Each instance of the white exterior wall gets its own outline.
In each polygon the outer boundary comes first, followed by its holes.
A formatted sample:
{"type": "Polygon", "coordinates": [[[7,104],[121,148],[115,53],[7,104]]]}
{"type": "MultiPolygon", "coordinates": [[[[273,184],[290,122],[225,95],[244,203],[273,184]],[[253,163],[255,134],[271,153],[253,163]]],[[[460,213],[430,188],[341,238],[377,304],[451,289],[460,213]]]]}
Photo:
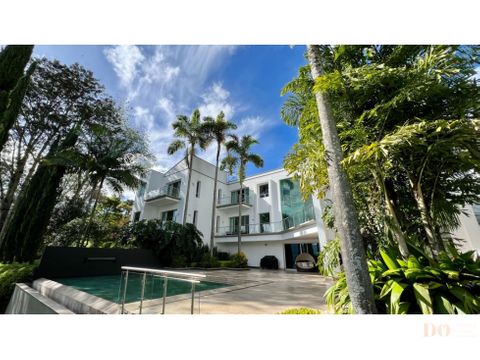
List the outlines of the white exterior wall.
{"type": "MultiPolygon", "coordinates": [[[[325,228],[322,218],[325,201],[314,198],[313,203],[315,219],[288,231],[281,231],[270,233],[242,234],[242,250],[247,256],[249,266],[259,266],[261,258],[266,255],[275,255],[279,261],[280,268],[285,268],[285,255],[284,244],[293,243],[319,243],[321,248],[328,241],[334,238],[334,232],[325,228]]],[[[282,218],[280,191],[280,180],[291,178],[284,169],[280,169],[245,178],[244,186],[249,188],[251,206],[242,208],[242,215],[249,215],[249,224],[252,232],[259,227],[259,213],[270,212],[270,222],[274,224],[280,222],[282,218]],[[263,184],[269,184],[269,196],[262,199],[259,195],[259,186],[263,184]]],[[[187,222],[193,222],[194,211],[198,211],[197,227],[203,235],[204,244],[209,244],[210,240],[212,205],[215,170],[216,166],[194,156],[189,204],[187,216],[187,222]],[[196,188],[197,181],[201,182],[200,196],[196,198],[196,188]]],[[[161,189],[169,183],[177,180],[181,180],[179,199],[162,205],[136,197],[134,203],[134,212],[141,211],[141,219],[161,218],[162,212],[177,209],[176,221],[181,224],[182,220],[188,177],[188,169],[185,161],[181,161],[165,173],[151,171],[147,179],[147,188],[145,194],[153,190],[161,189]]],[[[480,227],[475,217],[471,206],[466,206],[465,211],[469,212],[470,216],[461,215],[461,226],[452,236],[465,240],[464,250],[480,250],[480,227]]],[[[221,232],[214,238],[218,251],[226,251],[230,253],[235,253],[237,249],[237,235],[228,236],[221,232]]],[[[221,189],[221,197],[229,199],[231,191],[239,190],[239,182],[227,182],[227,174],[219,169],[217,189],[221,189]]],[[[218,225],[221,229],[229,226],[229,217],[238,217],[238,206],[233,205],[229,207],[216,207],[216,220],[218,215],[220,221],[218,225]]]]}
{"type": "Polygon", "coordinates": [[[453,238],[462,239],[465,241],[462,245],[462,251],[468,251],[475,250],[480,256],[480,225],[475,216],[472,205],[467,205],[463,210],[464,214],[460,215],[460,226],[452,235],[453,238]]]}

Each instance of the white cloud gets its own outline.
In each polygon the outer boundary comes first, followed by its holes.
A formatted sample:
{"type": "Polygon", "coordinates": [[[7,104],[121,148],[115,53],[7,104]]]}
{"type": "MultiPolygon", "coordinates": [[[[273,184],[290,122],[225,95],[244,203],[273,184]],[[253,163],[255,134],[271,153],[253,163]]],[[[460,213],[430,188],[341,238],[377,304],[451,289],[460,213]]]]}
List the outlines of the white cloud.
{"type": "Polygon", "coordinates": [[[173,101],[170,99],[166,97],[162,97],[158,100],[157,107],[160,109],[165,113],[167,117],[174,119],[176,114],[175,114],[173,101]]]}
{"type": "Polygon", "coordinates": [[[203,103],[199,107],[200,112],[202,116],[208,116],[215,117],[222,111],[223,111],[227,119],[231,119],[235,113],[235,109],[233,103],[232,105],[229,98],[230,96],[230,92],[224,88],[221,83],[215,83],[206,90],[202,95],[203,103]]]}
{"type": "Polygon", "coordinates": [[[128,87],[137,75],[137,67],[145,58],[140,49],[140,48],[134,45],[121,45],[104,49],[104,53],[107,59],[113,66],[114,70],[119,78],[122,85],[128,87]]]}
{"type": "Polygon", "coordinates": [[[249,135],[253,136],[255,139],[259,140],[264,131],[271,127],[271,123],[259,116],[251,116],[243,118],[237,125],[238,127],[236,131],[238,136],[249,135]]]}
{"type": "MultiPolygon", "coordinates": [[[[157,159],[156,170],[165,171],[184,155],[182,150],[170,157],[166,151],[173,138],[173,131],[171,125],[177,114],[185,114],[189,116],[195,108],[199,108],[202,116],[216,117],[221,110],[230,121],[236,121],[234,117],[246,109],[239,99],[233,100],[230,92],[221,81],[210,82],[212,77],[223,65],[226,59],[235,52],[236,47],[224,46],[159,46],[153,47],[117,46],[105,48],[104,53],[117,75],[132,109],[132,124],[147,135],[151,144],[151,149],[157,159]]],[[[259,116],[249,116],[237,121],[239,134],[250,134],[258,139],[270,125],[259,116]]],[[[205,152],[199,151],[198,155],[210,162],[215,162],[216,148],[212,145],[205,152]]]]}

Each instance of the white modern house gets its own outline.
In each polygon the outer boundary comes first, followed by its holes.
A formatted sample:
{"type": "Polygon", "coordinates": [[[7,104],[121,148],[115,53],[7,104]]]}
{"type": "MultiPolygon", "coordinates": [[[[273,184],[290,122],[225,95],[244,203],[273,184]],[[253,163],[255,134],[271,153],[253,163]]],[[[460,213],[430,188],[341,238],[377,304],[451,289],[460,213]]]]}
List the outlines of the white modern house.
{"type": "MultiPolygon", "coordinates": [[[[262,256],[274,255],[278,260],[281,269],[294,269],[296,255],[307,252],[316,258],[322,245],[334,238],[333,232],[325,227],[321,217],[325,205],[323,201],[313,198],[303,201],[298,184],[284,169],[278,169],[245,178],[242,195],[242,219],[238,219],[239,182],[227,180],[227,173],[219,170],[217,194],[214,244],[218,250],[234,254],[237,250],[237,230],[240,222],[242,237],[242,250],[247,256],[249,266],[259,267],[262,256]]],[[[166,172],[150,171],[142,185],[138,190],[134,202],[133,221],[144,219],[162,219],[183,222],[184,204],[188,179],[187,163],[183,159],[166,172]]],[[[189,201],[186,222],[195,224],[202,234],[205,245],[210,243],[212,207],[215,169],[214,165],[198,157],[194,157],[189,201]]],[[[469,206],[464,210],[472,216],[461,215],[462,225],[453,236],[464,240],[463,249],[480,251],[480,209],[469,206]]]]}
{"type": "MultiPolygon", "coordinates": [[[[325,228],[321,217],[323,203],[316,199],[303,200],[299,190],[299,186],[283,168],[248,177],[245,180],[242,195],[242,216],[241,220],[242,250],[247,256],[249,266],[259,266],[261,258],[269,254],[277,257],[281,269],[295,268],[295,259],[298,254],[308,252],[316,258],[321,245],[333,237],[332,232],[325,228]]],[[[133,221],[155,218],[182,222],[188,177],[187,163],[183,160],[164,173],[152,170],[147,176],[144,183],[137,192],[134,204],[133,221]]],[[[209,245],[210,237],[215,166],[198,157],[194,157],[189,201],[186,222],[195,224],[202,234],[205,243],[209,245]]],[[[239,223],[238,215],[239,183],[227,181],[227,173],[219,170],[214,237],[215,245],[219,251],[233,253],[237,251],[237,234],[239,223]]]]}

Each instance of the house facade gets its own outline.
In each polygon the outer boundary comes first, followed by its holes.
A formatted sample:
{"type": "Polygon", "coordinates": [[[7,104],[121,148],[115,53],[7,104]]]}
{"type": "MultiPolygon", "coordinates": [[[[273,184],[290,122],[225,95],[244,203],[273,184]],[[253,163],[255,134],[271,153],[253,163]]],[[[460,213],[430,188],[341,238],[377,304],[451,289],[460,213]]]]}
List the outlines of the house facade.
{"type": "MultiPolygon", "coordinates": [[[[237,250],[238,236],[238,226],[241,226],[242,242],[242,250],[248,258],[248,265],[258,267],[262,258],[267,255],[274,255],[278,260],[281,269],[295,268],[295,259],[298,254],[308,252],[316,258],[322,245],[334,237],[331,231],[326,229],[321,218],[323,203],[317,199],[303,200],[299,190],[299,185],[283,168],[245,178],[244,187],[241,195],[239,183],[227,181],[227,173],[219,169],[217,188],[216,215],[214,223],[214,245],[218,250],[234,254],[237,250]],[[238,205],[240,195],[242,200],[241,221],[238,217],[238,205]]],[[[138,189],[134,203],[133,220],[154,219],[172,220],[181,223],[183,218],[188,176],[187,163],[183,160],[164,173],[152,170],[145,179],[145,183],[138,189]]],[[[194,157],[186,222],[193,223],[203,235],[204,242],[209,245],[210,239],[215,166],[200,158],[194,157]]]]}
{"type": "MultiPolygon", "coordinates": [[[[218,250],[234,254],[237,250],[237,232],[240,225],[242,237],[242,250],[247,256],[249,266],[258,267],[262,258],[268,254],[277,257],[280,269],[294,269],[296,255],[307,252],[316,258],[323,244],[334,238],[333,232],[325,227],[322,217],[324,201],[314,198],[303,200],[298,184],[283,168],[248,177],[244,180],[244,189],[241,195],[238,181],[228,181],[226,172],[219,170],[217,187],[216,214],[214,224],[214,245],[218,250]],[[239,197],[242,197],[241,220],[238,216],[239,197]]],[[[142,186],[138,189],[134,202],[132,220],[151,219],[173,220],[182,224],[188,179],[188,168],[186,162],[182,160],[164,173],[153,170],[149,172],[142,186]]],[[[194,156],[191,184],[186,222],[194,224],[203,235],[204,243],[210,245],[211,221],[215,171],[215,165],[194,156]]],[[[452,237],[464,239],[463,250],[480,250],[480,212],[480,208],[468,206],[464,213],[471,212],[470,216],[462,215],[460,227],[452,237]]]]}

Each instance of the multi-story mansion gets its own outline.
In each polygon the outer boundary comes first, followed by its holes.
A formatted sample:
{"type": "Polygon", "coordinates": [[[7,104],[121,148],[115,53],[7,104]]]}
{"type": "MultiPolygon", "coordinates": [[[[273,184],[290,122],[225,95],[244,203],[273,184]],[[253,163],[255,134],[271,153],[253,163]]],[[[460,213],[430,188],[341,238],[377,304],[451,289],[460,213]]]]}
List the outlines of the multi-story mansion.
{"type": "MultiPolygon", "coordinates": [[[[242,250],[247,256],[249,266],[259,266],[261,258],[266,255],[273,255],[278,259],[280,268],[295,268],[295,258],[300,253],[309,251],[316,259],[321,245],[334,236],[325,228],[321,218],[323,204],[317,199],[302,200],[298,185],[283,168],[248,177],[245,180],[242,195],[242,216],[241,220],[242,250]]],[[[164,173],[152,171],[148,174],[146,181],[137,192],[134,204],[134,220],[157,218],[182,222],[188,177],[187,163],[183,160],[164,173]]],[[[204,243],[209,244],[210,238],[215,166],[200,158],[194,157],[189,201],[186,222],[193,223],[203,235],[204,243]]],[[[219,170],[217,188],[216,215],[214,233],[214,242],[219,251],[224,251],[234,254],[237,248],[239,185],[237,181],[227,182],[227,173],[219,170]]]]}
{"type": "MultiPolygon", "coordinates": [[[[217,188],[216,215],[214,223],[214,245],[220,251],[224,251],[234,254],[237,250],[237,235],[239,223],[241,227],[242,241],[242,250],[247,256],[249,266],[258,267],[263,256],[273,255],[278,259],[280,269],[295,269],[295,256],[306,251],[316,258],[322,245],[333,238],[334,234],[324,226],[321,216],[325,205],[322,200],[314,198],[303,201],[298,184],[283,168],[248,177],[244,180],[244,189],[241,195],[238,181],[227,181],[227,173],[219,169],[217,188]],[[239,196],[242,196],[242,218],[238,220],[238,208],[239,196]]],[[[183,160],[164,173],[151,170],[136,195],[134,204],[133,221],[155,218],[183,223],[184,207],[188,177],[187,163],[183,160]]],[[[194,156],[191,183],[186,222],[193,223],[203,235],[203,239],[206,244],[210,242],[215,166],[200,158],[194,156]]],[[[462,218],[462,225],[457,235],[465,240],[464,249],[480,249],[480,233],[479,216],[473,215],[473,209],[468,208],[473,216],[462,218]]]]}

